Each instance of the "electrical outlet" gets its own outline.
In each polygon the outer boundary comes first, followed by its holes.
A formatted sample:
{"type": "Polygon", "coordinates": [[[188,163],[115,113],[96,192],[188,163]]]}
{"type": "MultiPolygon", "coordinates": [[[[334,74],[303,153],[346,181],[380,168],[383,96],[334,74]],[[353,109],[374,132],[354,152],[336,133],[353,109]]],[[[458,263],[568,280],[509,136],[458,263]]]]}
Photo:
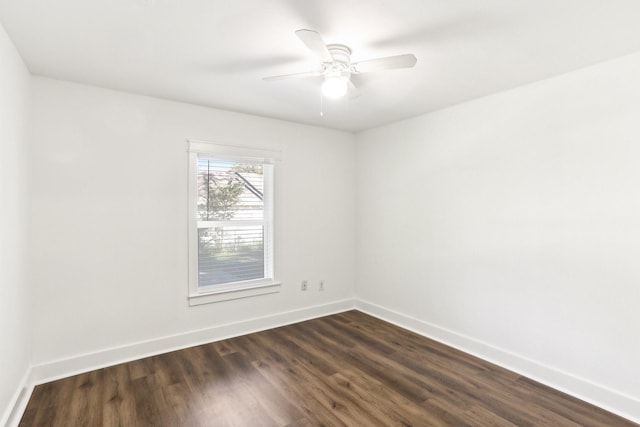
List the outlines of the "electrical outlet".
{"type": "Polygon", "coordinates": [[[302,291],[306,291],[308,287],[308,282],[307,280],[303,280],[301,283],[301,289],[302,291]]]}
{"type": "Polygon", "coordinates": [[[324,280],[320,280],[319,285],[319,291],[324,291],[325,287],[324,286],[324,280]]]}

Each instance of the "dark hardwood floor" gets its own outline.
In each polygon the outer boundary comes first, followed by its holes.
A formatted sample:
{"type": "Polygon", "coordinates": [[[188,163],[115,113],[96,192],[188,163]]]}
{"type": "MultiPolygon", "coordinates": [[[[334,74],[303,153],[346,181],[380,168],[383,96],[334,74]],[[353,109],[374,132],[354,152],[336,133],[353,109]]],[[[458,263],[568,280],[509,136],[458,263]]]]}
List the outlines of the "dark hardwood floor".
{"type": "Polygon", "coordinates": [[[267,331],[125,363],[37,386],[33,392],[20,426],[320,426],[632,426],[636,424],[492,364],[356,311],[351,311],[267,331]]]}

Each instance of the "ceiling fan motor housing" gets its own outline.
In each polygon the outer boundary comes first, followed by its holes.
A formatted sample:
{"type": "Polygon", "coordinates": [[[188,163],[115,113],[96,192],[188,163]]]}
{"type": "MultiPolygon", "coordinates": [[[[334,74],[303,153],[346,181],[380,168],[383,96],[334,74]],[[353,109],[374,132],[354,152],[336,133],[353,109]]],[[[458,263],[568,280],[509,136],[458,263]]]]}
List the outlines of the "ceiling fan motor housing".
{"type": "Polygon", "coordinates": [[[333,62],[325,64],[325,78],[340,77],[349,78],[351,73],[351,61],[350,56],[352,52],[350,48],[347,46],[339,44],[328,44],[327,49],[333,58],[333,62]]]}

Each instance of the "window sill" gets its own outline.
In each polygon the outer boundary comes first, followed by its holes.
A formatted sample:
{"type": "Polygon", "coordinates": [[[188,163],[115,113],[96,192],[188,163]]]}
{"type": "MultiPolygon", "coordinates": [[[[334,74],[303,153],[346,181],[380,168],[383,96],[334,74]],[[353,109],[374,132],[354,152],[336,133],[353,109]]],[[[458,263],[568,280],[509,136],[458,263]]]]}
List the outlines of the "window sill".
{"type": "Polygon", "coordinates": [[[242,284],[238,284],[216,287],[209,291],[204,291],[194,294],[190,294],[188,298],[189,302],[189,306],[193,306],[244,298],[280,292],[281,282],[272,280],[267,281],[249,282],[242,284]]]}

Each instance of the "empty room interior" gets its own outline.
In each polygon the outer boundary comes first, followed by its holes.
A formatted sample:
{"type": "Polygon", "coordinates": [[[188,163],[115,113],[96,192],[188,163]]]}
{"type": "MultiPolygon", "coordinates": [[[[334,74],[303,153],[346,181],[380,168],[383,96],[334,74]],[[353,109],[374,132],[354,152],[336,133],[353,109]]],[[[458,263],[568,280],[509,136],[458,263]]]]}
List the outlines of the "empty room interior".
{"type": "Polygon", "coordinates": [[[320,0],[91,0],[0,0],[0,426],[484,426],[631,426],[640,423],[640,5],[635,0],[484,0],[320,0]]]}

